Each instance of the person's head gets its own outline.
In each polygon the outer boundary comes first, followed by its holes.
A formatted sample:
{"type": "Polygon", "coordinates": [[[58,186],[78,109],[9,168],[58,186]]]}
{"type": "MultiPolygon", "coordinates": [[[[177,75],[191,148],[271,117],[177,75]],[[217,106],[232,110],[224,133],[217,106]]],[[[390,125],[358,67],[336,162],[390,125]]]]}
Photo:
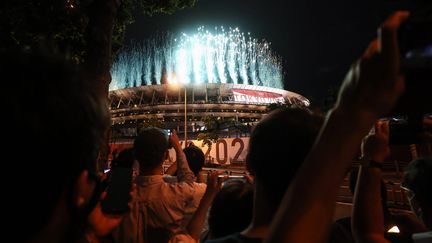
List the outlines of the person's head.
{"type": "Polygon", "coordinates": [[[132,167],[133,165],[134,157],[134,153],[133,148],[127,148],[123,150],[118,154],[118,155],[111,163],[111,167],[132,167]]]}
{"type": "Polygon", "coordinates": [[[402,184],[403,188],[408,189],[407,195],[409,199],[410,204],[414,212],[425,224],[429,229],[432,229],[432,162],[432,157],[427,157],[414,160],[406,168],[402,184]]]}
{"type": "Polygon", "coordinates": [[[250,138],[248,152],[246,160],[248,169],[253,176],[256,182],[263,190],[266,195],[262,195],[273,208],[277,208],[287,188],[312,146],[317,136],[323,121],[322,116],[300,108],[282,108],[272,112],[257,124],[253,130],[250,138]]]}
{"type": "Polygon", "coordinates": [[[165,131],[161,129],[153,127],[149,127],[141,130],[137,138],[135,139],[133,148],[136,160],[138,160],[140,166],[140,170],[151,169],[157,168],[162,165],[166,157],[168,151],[169,145],[169,140],[167,135],[165,131]]]}
{"type": "Polygon", "coordinates": [[[182,151],[184,152],[188,162],[188,164],[191,170],[195,175],[196,176],[198,176],[198,173],[201,171],[205,161],[205,157],[204,154],[200,148],[194,145],[191,145],[186,148],[182,151]]]}
{"type": "Polygon", "coordinates": [[[90,81],[83,78],[79,69],[64,58],[49,54],[26,53],[18,52],[1,53],[0,61],[3,95],[2,93],[3,114],[7,119],[7,126],[3,128],[2,137],[6,142],[3,148],[9,153],[18,155],[2,169],[20,176],[14,179],[27,183],[27,187],[21,187],[22,183],[13,182],[9,183],[3,197],[8,205],[4,206],[12,212],[13,218],[6,221],[21,231],[15,240],[19,242],[40,236],[42,230],[47,229],[49,224],[56,220],[56,232],[45,232],[49,234],[62,234],[61,230],[67,230],[67,225],[83,212],[94,192],[97,160],[99,149],[105,140],[105,135],[109,125],[109,115],[106,102],[94,94],[89,86],[90,81]]]}
{"type": "Polygon", "coordinates": [[[209,225],[209,230],[211,238],[217,238],[226,236],[233,233],[242,231],[244,229],[249,225],[252,218],[253,198],[253,186],[249,183],[243,180],[227,180],[223,185],[222,189],[218,193],[215,198],[209,212],[209,217],[208,221],[209,225]]]}

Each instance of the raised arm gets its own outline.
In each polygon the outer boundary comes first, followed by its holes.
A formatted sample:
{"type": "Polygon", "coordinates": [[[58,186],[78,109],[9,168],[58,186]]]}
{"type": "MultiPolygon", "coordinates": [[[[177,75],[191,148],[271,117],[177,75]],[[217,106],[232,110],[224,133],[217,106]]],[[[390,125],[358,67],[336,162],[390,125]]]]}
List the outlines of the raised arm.
{"type": "Polygon", "coordinates": [[[389,129],[388,122],[377,122],[374,129],[364,140],[362,146],[362,157],[366,158],[365,163],[361,165],[354,197],[354,201],[352,223],[352,232],[357,243],[384,243],[388,242],[384,237],[385,230],[383,209],[382,205],[381,186],[382,172],[380,167],[386,158],[390,153],[390,149],[388,144],[389,140],[389,129]]]}
{"type": "Polygon", "coordinates": [[[176,156],[177,172],[177,176],[178,182],[194,183],[195,179],[194,173],[190,170],[186,157],[183,151],[177,135],[175,130],[173,130],[171,135],[170,138],[170,142],[172,146],[176,152],[176,156]]]}
{"type": "Polygon", "coordinates": [[[191,237],[195,239],[199,243],[200,236],[206,219],[207,213],[212,204],[215,197],[220,190],[223,182],[226,178],[218,178],[218,176],[224,172],[221,171],[213,171],[209,172],[207,180],[207,186],[206,191],[200,202],[198,207],[188,225],[187,229],[191,237]]]}
{"type": "Polygon", "coordinates": [[[329,228],[332,221],[337,190],[359,147],[361,140],[378,117],[390,111],[404,90],[404,79],[399,73],[399,52],[397,44],[397,29],[401,22],[408,16],[408,12],[397,12],[384,23],[379,40],[373,42],[360,60],[354,63],[343,84],[335,107],[330,111],[314,146],[307,157],[287,191],[273,222],[266,242],[300,242],[309,243],[326,242],[329,228]]]}
{"type": "Polygon", "coordinates": [[[177,161],[174,161],[168,168],[165,173],[165,174],[169,175],[174,176],[177,171],[177,161]]]}

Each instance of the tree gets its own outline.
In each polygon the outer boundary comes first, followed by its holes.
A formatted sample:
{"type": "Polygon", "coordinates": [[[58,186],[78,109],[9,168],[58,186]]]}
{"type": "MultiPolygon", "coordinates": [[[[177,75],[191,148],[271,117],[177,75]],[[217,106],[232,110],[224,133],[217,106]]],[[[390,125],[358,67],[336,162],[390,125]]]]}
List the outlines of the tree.
{"type": "Polygon", "coordinates": [[[31,0],[2,0],[0,12],[0,48],[37,48],[43,43],[55,46],[59,52],[68,53],[71,59],[82,65],[93,87],[101,95],[107,98],[109,84],[111,80],[110,69],[113,57],[121,48],[126,28],[134,20],[132,12],[136,9],[147,15],[162,13],[170,14],[177,10],[194,5],[196,0],[31,0]]]}
{"type": "Polygon", "coordinates": [[[217,119],[217,118],[213,116],[208,116],[210,117],[204,117],[203,119],[205,130],[201,132],[197,135],[197,140],[199,141],[203,141],[203,144],[208,146],[210,152],[213,143],[216,143],[219,138],[219,134],[218,133],[221,129],[221,121],[217,119]]]}
{"type": "Polygon", "coordinates": [[[251,127],[252,126],[244,125],[240,123],[234,119],[227,119],[221,120],[219,117],[210,116],[203,119],[205,129],[197,135],[197,141],[203,141],[203,144],[209,148],[209,151],[211,151],[212,144],[217,142],[219,138],[219,133],[226,129],[231,129],[241,133],[250,133],[251,127]]]}
{"type": "Polygon", "coordinates": [[[166,127],[166,125],[164,121],[159,119],[158,118],[157,116],[153,116],[147,119],[144,123],[140,123],[137,128],[137,133],[139,134],[141,130],[147,128],[151,127],[155,127],[163,129],[167,128],[166,127]]]}

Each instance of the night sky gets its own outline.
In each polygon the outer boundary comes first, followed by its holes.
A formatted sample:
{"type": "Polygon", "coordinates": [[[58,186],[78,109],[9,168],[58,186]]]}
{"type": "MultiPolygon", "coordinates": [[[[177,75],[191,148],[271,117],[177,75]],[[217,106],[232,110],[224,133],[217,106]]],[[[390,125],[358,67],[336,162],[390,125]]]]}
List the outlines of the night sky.
{"type": "Polygon", "coordinates": [[[285,89],[299,93],[307,97],[316,105],[321,105],[329,90],[339,86],[352,61],[359,57],[368,44],[376,35],[376,29],[387,14],[389,5],[378,0],[276,0],[199,0],[193,8],[179,11],[172,15],[157,15],[150,18],[137,13],[136,22],[128,28],[126,39],[142,40],[150,37],[159,32],[171,31],[175,33],[190,32],[203,25],[209,28],[222,25],[226,27],[239,27],[242,32],[251,32],[253,37],[271,42],[273,50],[284,59],[285,89]]]}

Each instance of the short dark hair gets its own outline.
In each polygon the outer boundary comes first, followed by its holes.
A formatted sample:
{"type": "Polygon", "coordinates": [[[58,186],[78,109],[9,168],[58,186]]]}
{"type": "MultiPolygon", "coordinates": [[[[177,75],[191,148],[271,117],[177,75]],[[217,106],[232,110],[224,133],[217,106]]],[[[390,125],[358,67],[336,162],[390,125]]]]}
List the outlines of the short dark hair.
{"type": "Polygon", "coordinates": [[[6,143],[6,152],[16,155],[11,163],[7,163],[8,171],[13,172],[27,183],[28,187],[16,187],[14,183],[7,186],[10,192],[4,195],[10,203],[7,208],[13,212],[13,218],[7,221],[12,224],[17,223],[21,231],[20,237],[26,238],[30,237],[40,230],[49,220],[61,197],[65,192],[71,196],[74,184],[79,175],[83,170],[87,170],[91,173],[96,173],[97,159],[100,146],[106,141],[106,132],[109,126],[109,115],[106,101],[100,98],[89,85],[89,80],[85,80],[79,68],[63,57],[52,54],[31,52],[11,51],[7,53],[1,53],[0,61],[3,92],[2,97],[2,113],[8,120],[8,125],[2,130],[2,137],[6,143]]]}
{"type": "Polygon", "coordinates": [[[169,146],[169,141],[167,133],[163,130],[159,128],[153,127],[149,127],[141,130],[137,138],[135,139],[133,148],[134,150],[135,157],[138,161],[140,165],[140,168],[153,168],[163,163],[165,154],[169,146]]]}
{"type": "Polygon", "coordinates": [[[205,157],[204,154],[200,148],[194,145],[191,145],[183,150],[187,159],[189,167],[196,177],[200,171],[201,171],[205,161],[205,157]]]}
{"type": "Polygon", "coordinates": [[[134,157],[134,153],[133,148],[126,148],[121,151],[116,158],[113,159],[111,163],[111,168],[118,167],[133,167],[134,157]]]}
{"type": "Polygon", "coordinates": [[[432,186],[432,157],[424,157],[415,160],[410,163],[405,170],[403,181],[403,186],[409,189],[415,194],[418,201],[432,206],[432,192],[431,194],[432,186]]]}
{"type": "Polygon", "coordinates": [[[248,153],[246,158],[248,170],[255,176],[255,180],[262,185],[269,200],[276,208],[279,204],[288,186],[314,143],[324,119],[321,115],[302,108],[281,108],[272,112],[255,126],[252,132],[249,143],[248,153]]]}
{"type": "Polygon", "coordinates": [[[239,232],[246,228],[250,223],[252,219],[253,209],[253,186],[249,183],[242,180],[227,180],[222,188],[216,196],[210,209],[208,222],[212,238],[220,238],[236,232],[239,232]]]}

